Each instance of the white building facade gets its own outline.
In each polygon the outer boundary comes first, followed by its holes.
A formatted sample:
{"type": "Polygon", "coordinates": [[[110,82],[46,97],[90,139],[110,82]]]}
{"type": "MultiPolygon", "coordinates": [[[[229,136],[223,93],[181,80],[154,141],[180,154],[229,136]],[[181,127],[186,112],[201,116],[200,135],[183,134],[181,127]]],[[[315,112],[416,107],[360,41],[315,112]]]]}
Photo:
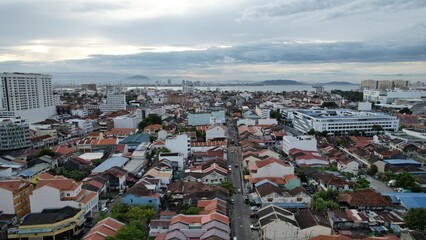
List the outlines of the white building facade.
{"type": "Polygon", "coordinates": [[[293,111],[293,126],[298,130],[305,133],[312,129],[319,132],[326,131],[333,136],[337,132],[343,134],[348,134],[348,132],[357,130],[365,132],[366,135],[374,135],[377,131],[372,129],[372,125],[379,125],[386,131],[398,131],[399,127],[399,120],[396,116],[392,116],[384,113],[370,112],[357,112],[345,109],[330,110],[297,110],[293,111]]]}
{"type": "Polygon", "coordinates": [[[54,101],[52,85],[52,79],[51,75],[28,73],[4,73],[0,75],[0,117],[19,117],[22,119],[26,119],[31,123],[42,121],[54,114],[56,114],[56,110],[54,101]]]}
{"type": "Polygon", "coordinates": [[[317,141],[315,137],[316,136],[284,136],[283,139],[283,151],[288,155],[290,150],[296,148],[305,151],[317,151],[317,141]]]}

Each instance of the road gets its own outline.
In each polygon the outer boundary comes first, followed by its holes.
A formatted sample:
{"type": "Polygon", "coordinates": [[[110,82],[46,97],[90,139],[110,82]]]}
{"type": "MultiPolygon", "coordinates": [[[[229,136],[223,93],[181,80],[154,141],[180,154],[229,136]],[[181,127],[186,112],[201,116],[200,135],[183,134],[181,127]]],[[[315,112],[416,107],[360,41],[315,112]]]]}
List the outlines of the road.
{"type": "Polygon", "coordinates": [[[237,189],[241,189],[242,193],[237,193],[233,196],[234,202],[232,205],[231,220],[231,225],[233,236],[235,236],[239,239],[250,240],[251,238],[250,223],[250,210],[249,206],[245,204],[244,199],[244,195],[246,191],[243,187],[242,183],[241,162],[241,151],[239,147],[230,146],[228,149],[228,162],[232,167],[232,171],[228,178],[234,185],[237,189]],[[236,163],[239,167],[234,167],[236,163]]]}
{"type": "Polygon", "coordinates": [[[370,187],[376,191],[377,192],[381,193],[396,192],[390,187],[389,187],[384,183],[370,176],[366,175],[365,177],[370,183],[370,187]]]}
{"type": "MultiPolygon", "coordinates": [[[[246,191],[244,187],[243,188],[242,169],[241,165],[242,157],[241,148],[234,145],[230,145],[227,150],[228,156],[228,165],[230,165],[232,170],[228,177],[229,181],[231,181],[237,189],[241,189],[241,193],[237,193],[233,196],[234,202],[231,206],[232,207],[231,216],[231,226],[232,236],[237,238],[239,240],[250,240],[251,238],[250,223],[251,225],[250,216],[251,211],[249,206],[244,203],[244,198],[246,191]],[[237,167],[234,165],[237,164],[237,167]]],[[[235,143],[239,142],[236,137],[236,128],[232,124],[228,122],[228,128],[230,132],[229,138],[234,140],[235,143]]]]}

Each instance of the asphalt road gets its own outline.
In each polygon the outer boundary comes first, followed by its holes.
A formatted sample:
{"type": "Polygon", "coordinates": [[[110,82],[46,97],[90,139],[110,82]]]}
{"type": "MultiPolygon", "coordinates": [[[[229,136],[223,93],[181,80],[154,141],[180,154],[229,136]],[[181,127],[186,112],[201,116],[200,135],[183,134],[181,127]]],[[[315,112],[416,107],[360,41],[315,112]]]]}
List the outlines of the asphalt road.
{"type": "Polygon", "coordinates": [[[232,167],[232,171],[228,178],[234,185],[237,189],[241,189],[241,193],[237,193],[233,195],[234,203],[230,206],[232,206],[231,217],[231,222],[232,236],[237,237],[238,240],[240,239],[249,240],[251,239],[250,222],[250,210],[249,206],[244,203],[244,198],[245,190],[242,185],[241,160],[241,149],[238,147],[230,146],[228,149],[228,162],[232,167]],[[238,167],[235,167],[235,164],[238,164],[238,167]]]}
{"type": "MultiPolygon", "coordinates": [[[[246,192],[245,188],[243,187],[242,170],[241,164],[242,158],[241,148],[239,146],[231,145],[227,148],[228,158],[228,165],[230,165],[232,170],[228,177],[229,181],[233,183],[236,188],[241,190],[241,193],[238,192],[231,197],[235,201],[231,206],[231,226],[232,236],[237,238],[239,240],[248,240],[252,239],[251,235],[250,226],[251,223],[250,216],[251,211],[248,205],[245,204],[244,199],[246,192]],[[238,167],[235,166],[236,163],[238,167]]],[[[227,124],[229,131],[229,140],[233,139],[235,143],[238,143],[236,128],[233,124],[228,121],[227,124]]]]}
{"type": "Polygon", "coordinates": [[[374,189],[376,192],[383,193],[395,192],[396,191],[392,188],[387,186],[386,183],[380,181],[374,178],[367,175],[365,177],[370,183],[370,188],[374,189]]]}

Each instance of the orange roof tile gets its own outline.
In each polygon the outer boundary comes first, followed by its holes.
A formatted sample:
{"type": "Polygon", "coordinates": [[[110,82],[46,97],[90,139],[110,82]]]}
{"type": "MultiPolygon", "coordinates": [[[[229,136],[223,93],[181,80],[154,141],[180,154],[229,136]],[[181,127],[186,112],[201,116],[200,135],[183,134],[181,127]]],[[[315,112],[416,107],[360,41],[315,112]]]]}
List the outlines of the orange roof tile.
{"type": "Polygon", "coordinates": [[[285,184],[285,182],[284,178],[274,177],[264,177],[260,178],[250,178],[250,183],[255,184],[261,181],[266,179],[277,184],[281,185],[285,184]]]}
{"type": "Polygon", "coordinates": [[[260,168],[261,168],[270,164],[275,163],[276,163],[283,166],[289,166],[284,163],[284,162],[272,157],[269,157],[265,159],[260,161],[256,161],[255,163],[259,169],[260,168]]]}
{"type": "Polygon", "coordinates": [[[0,188],[7,190],[11,192],[17,192],[21,190],[23,188],[29,185],[29,182],[26,181],[22,179],[17,178],[17,179],[12,180],[8,180],[2,181],[0,183],[0,188]]]}

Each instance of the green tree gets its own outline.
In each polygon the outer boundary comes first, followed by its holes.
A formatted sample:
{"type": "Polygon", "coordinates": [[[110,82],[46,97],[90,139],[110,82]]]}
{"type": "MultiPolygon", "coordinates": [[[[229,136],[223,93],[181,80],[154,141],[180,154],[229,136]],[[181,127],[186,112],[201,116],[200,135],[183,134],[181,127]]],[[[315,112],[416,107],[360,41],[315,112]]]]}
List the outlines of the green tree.
{"type": "Polygon", "coordinates": [[[405,221],[407,225],[410,229],[415,230],[421,231],[425,230],[426,226],[426,208],[411,208],[408,212],[405,218],[405,221]]]}
{"type": "Polygon", "coordinates": [[[378,167],[374,164],[373,163],[367,171],[367,174],[371,176],[377,175],[376,174],[378,171],[378,167]]]}
{"type": "Polygon", "coordinates": [[[282,116],[280,112],[278,111],[271,111],[270,114],[270,118],[274,118],[275,119],[279,122],[280,121],[282,116]]]}
{"type": "Polygon", "coordinates": [[[313,129],[311,129],[305,134],[310,135],[315,135],[316,133],[315,129],[311,128],[313,129]]]}
{"type": "Polygon", "coordinates": [[[114,237],[110,239],[121,240],[131,240],[148,239],[148,235],[147,226],[141,222],[133,221],[128,224],[127,224],[122,228],[118,230],[115,237],[114,237]]]}
{"type": "Polygon", "coordinates": [[[55,156],[55,151],[54,153],[51,149],[47,148],[42,148],[44,149],[40,149],[38,152],[37,157],[41,157],[42,156],[47,155],[52,157],[55,156]]]}
{"type": "Polygon", "coordinates": [[[314,200],[317,199],[321,198],[322,199],[325,201],[335,201],[338,194],[338,192],[334,190],[330,189],[325,190],[327,191],[321,190],[319,191],[314,194],[313,197],[314,200]]]}
{"type": "Polygon", "coordinates": [[[369,181],[364,178],[360,178],[356,183],[355,188],[356,190],[368,188],[370,184],[369,181]]]}
{"type": "Polygon", "coordinates": [[[197,207],[189,207],[188,209],[183,211],[182,213],[186,215],[198,215],[200,211],[201,210],[197,207]]]}
{"type": "Polygon", "coordinates": [[[321,106],[323,108],[338,108],[339,106],[334,102],[323,102],[321,106]]]}
{"type": "Polygon", "coordinates": [[[399,112],[400,114],[404,114],[411,115],[412,113],[412,111],[410,109],[406,108],[402,108],[399,112]]]}
{"type": "Polygon", "coordinates": [[[95,159],[90,162],[95,166],[97,166],[101,164],[104,160],[100,159],[95,159]]]}
{"type": "Polygon", "coordinates": [[[421,191],[421,187],[416,183],[416,179],[411,175],[408,173],[400,173],[402,174],[398,174],[395,179],[396,181],[396,187],[405,188],[403,189],[408,189],[414,192],[419,192],[421,191]]]}
{"type": "Polygon", "coordinates": [[[156,114],[149,114],[139,125],[139,129],[142,130],[147,126],[154,124],[162,124],[162,121],[161,116],[160,116],[156,114]]]}
{"type": "Polygon", "coordinates": [[[384,130],[382,126],[380,125],[373,125],[372,127],[372,131],[380,132],[384,130]]]}
{"type": "Polygon", "coordinates": [[[236,190],[236,189],[232,182],[228,181],[222,181],[220,184],[220,186],[228,190],[230,195],[231,195],[235,194],[236,190]]]}

